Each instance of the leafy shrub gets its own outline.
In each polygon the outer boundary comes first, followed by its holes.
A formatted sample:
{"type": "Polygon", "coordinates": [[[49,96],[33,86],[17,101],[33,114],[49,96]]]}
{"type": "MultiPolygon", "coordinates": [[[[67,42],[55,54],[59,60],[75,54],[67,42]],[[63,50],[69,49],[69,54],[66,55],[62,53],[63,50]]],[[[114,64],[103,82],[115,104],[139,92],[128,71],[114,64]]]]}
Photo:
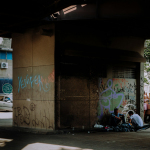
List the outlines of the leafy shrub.
{"type": "Polygon", "coordinates": [[[144,79],[144,83],[149,84],[148,80],[145,78],[144,79]]]}
{"type": "Polygon", "coordinates": [[[147,72],[150,72],[150,67],[148,67],[147,70],[147,72]]]}

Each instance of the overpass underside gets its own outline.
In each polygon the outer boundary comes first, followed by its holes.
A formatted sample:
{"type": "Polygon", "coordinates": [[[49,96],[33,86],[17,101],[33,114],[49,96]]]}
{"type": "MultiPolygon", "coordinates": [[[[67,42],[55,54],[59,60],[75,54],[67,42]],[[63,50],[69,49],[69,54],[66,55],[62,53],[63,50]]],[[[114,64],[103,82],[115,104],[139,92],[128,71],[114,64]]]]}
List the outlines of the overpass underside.
{"type": "Polygon", "coordinates": [[[41,25],[22,30],[21,33],[13,32],[12,36],[13,58],[13,85],[14,103],[13,122],[14,126],[32,128],[40,128],[54,130],[60,128],[66,128],[71,127],[82,128],[83,125],[86,128],[92,127],[98,120],[103,124],[107,124],[107,118],[115,107],[119,108],[119,112],[123,113],[127,116],[127,112],[131,110],[139,114],[143,119],[144,77],[144,41],[149,35],[143,25],[141,28],[142,20],[144,19],[143,14],[148,11],[142,9],[147,6],[141,5],[141,1],[125,1],[121,2],[115,1],[104,1],[93,4],[81,5],[74,5],[73,7],[60,10],[56,13],[48,20],[41,25]]]}
{"type": "Polygon", "coordinates": [[[66,24],[66,22],[58,23],[54,23],[27,30],[24,34],[14,33],[12,37],[13,41],[13,56],[14,60],[13,67],[13,81],[14,107],[13,120],[14,126],[34,128],[43,128],[50,129],[72,127],[76,127],[80,128],[83,126],[86,128],[92,127],[96,121],[100,120],[104,123],[107,122],[105,118],[109,113],[112,113],[114,108],[118,107],[120,112],[125,114],[130,110],[137,111],[143,117],[143,63],[145,60],[143,57],[144,39],[139,37],[121,36],[114,36],[108,37],[100,33],[101,29],[97,28],[97,32],[95,32],[94,24],[90,21],[81,23],[77,22],[73,22],[66,24]],[[45,29],[52,32],[51,35],[44,35],[43,29],[45,29]],[[90,23],[91,28],[85,31],[83,27],[90,23]]]}

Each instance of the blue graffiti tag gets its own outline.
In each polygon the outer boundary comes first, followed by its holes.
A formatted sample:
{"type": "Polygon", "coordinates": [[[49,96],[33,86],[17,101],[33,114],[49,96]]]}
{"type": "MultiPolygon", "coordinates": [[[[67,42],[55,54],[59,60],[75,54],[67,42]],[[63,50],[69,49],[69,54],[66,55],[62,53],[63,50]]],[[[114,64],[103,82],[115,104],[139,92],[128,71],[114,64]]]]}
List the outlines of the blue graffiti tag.
{"type": "Polygon", "coordinates": [[[22,89],[23,89],[27,87],[27,85],[30,85],[32,89],[33,88],[33,84],[37,85],[38,86],[40,91],[43,90],[44,92],[48,92],[50,89],[50,83],[43,83],[41,80],[41,76],[39,75],[33,76],[35,77],[29,76],[28,78],[28,74],[25,79],[22,79],[22,77],[18,77],[19,84],[18,91],[19,94],[21,88],[22,89]]]}
{"type": "MultiPolygon", "coordinates": [[[[112,88],[113,82],[110,78],[107,82],[107,86],[108,88],[100,93],[99,96],[99,100],[101,111],[99,118],[100,120],[103,115],[103,108],[108,109],[109,113],[113,113],[114,112],[110,110],[111,100],[113,99],[117,99],[120,95],[121,97],[121,99],[119,104],[118,104],[117,108],[119,108],[123,100],[124,96],[124,94],[122,93],[116,93],[112,88]],[[109,89],[111,92],[112,93],[108,96],[103,96],[104,93],[108,91],[109,89]],[[102,103],[102,101],[106,103],[107,102],[108,102],[110,103],[106,106],[105,107],[102,103]]],[[[101,80],[100,78],[99,87],[100,89],[101,84],[101,80]]]]}
{"type": "Polygon", "coordinates": [[[126,87],[125,85],[124,90],[125,92],[130,93],[134,93],[134,89],[133,89],[129,87],[126,87]]]}

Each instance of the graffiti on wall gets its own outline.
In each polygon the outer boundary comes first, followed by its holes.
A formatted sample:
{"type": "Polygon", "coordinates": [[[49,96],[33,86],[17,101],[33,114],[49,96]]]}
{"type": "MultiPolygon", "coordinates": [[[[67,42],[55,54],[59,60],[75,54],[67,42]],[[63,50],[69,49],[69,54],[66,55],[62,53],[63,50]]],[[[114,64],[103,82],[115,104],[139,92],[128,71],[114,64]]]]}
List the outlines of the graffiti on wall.
{"type": "Polygon", "coordinates": [[[12,93],[13,89],[12,85],[8,83],[5,83],[2,87],[2,89],[3,93],[8,94],[12,93]]]}
{"type": "Polygon", "coordinates": [[[24,105],[21,107],[15,107],[14,110],[14,119],[13,119],[15,127],[16,126],[22,126],[31,127],[40,128],[53,129],[53,125],[51,121],[50,120],[50,114],[49,110],[44,109],[40,110],[37,110],[37,104],[36,104],[32,102],[29,107],[28,107],[24,105]]]}
{"type": "Polygon", "coordinates": [[[54,69],[53,72],[49,74],[49,75],[48,77],[44,79],[43,76],[39,75],[32,76],[26,75],[26,78],[22,78],[22,76],[18,76],[18,83],[19,81],[18,90],[18,94],[22,88],[23,89],[27,88],[28,84],[32,89],[34,84],[35,85],[38,86],[38,87],[40,91],[44,90],[42,91],[47,92],[50,90],[50,83],[53,82],[54,82],[54,69]]]}
{"type": "Polygon", "coordinates": [[[13,88],[12,90],[12,84],[13,80],[8,78],[1,78],[0,81],[0,93],[12,93],[13,88]]]}
{"type": "Polygon", "coordinates": [[[130,110],[134,111],[136,108],[136,80],[134,79],[122,79],[118,78],[110,79],[100,78],[99,81],[99,98],[98,115],[99,119],[101,119],[104,114],[108,113],[112,113],[114,112],[114,108],[118,108],[120,113],[122,113],[126,115],[126,117],[129,110],[130,110]]]}
{"type": "MultiPolygon", "coordinates": [[[[113,109],[111,108],[113,104],[113,100],[115,100],[119,102],[116,107],[117,107],[118,109],[121,104],[123,100],[124,96],[124,94],[122,93],[117,93],[112,89],[113,83],[113,82],[110,78],[107,82],[107,88],[100,93],[99,98],[99,103],[101,108],[101,112],[99,117],[101,118],[103,114],[103,108],[108,109],[108,110],[111,114],[113,111],[113,109]]],[[[99,86],[101,86],[100,84],[99,86]]]]}

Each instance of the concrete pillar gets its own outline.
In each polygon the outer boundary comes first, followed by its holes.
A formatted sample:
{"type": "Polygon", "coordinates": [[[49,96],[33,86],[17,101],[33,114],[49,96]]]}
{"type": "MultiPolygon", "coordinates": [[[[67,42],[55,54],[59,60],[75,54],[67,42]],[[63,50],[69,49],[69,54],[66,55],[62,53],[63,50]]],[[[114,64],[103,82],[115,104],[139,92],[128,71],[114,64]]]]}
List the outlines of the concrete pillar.
{"type": "Polygon", "coordinates": [[[12,36],[12,46],[14,50],[13,55],[14,59],[13,72],[13,95],[14,93],[13,100],[14,104],[13,121],[13,126],[32,128],[38,128],[55,130],[54,117],[54,107],[55,109],[54,102],[54,72],[55,74],[54,65],[54,55],[55,33],[54,24],[43,26],[31,29],[22,34],[14,33],[12,36]]]}
{"type": "Polygon", "coordinates": [[[140,115],[143,120],[144,120],[144,63],[140,63],[140,115]]]}

